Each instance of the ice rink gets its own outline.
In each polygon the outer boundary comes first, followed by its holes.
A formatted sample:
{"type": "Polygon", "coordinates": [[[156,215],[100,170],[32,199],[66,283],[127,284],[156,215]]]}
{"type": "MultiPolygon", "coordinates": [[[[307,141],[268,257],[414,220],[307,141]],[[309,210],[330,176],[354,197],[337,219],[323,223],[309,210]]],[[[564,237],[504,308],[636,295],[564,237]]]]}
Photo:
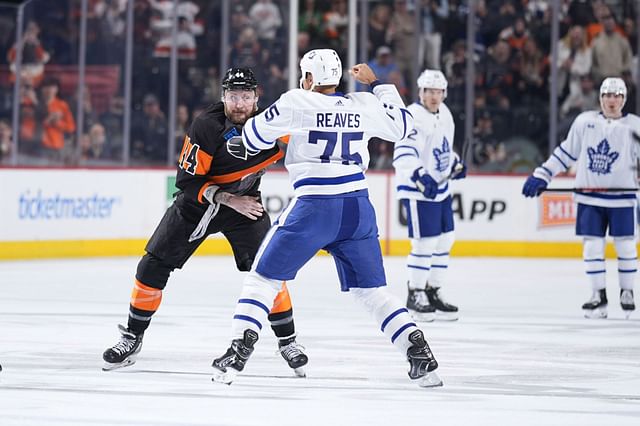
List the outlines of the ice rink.
{"type": "MultiPolygon", "coordinates": [[[[3,262],[0,267],[0,425],[324,425],[519,425],[602,425],[607,426],[640,425],[640,312],[625,321],[619,305],[615,262],[608,262],[609,320],[584,320],[580,307],[590,294],[580,260],[452,258],[447,297],[462,308],[460,321],[422,324],[439,363],[443,388],[422,389],[411,383],[406,373],[408,364],[348,294],[341,294],[332,260],[325,256],[313,259],[290,284],[300,342],[306,346],[310,360],[306,378],[295,378],[276,351],[276,342],[270,330],[265,330],[244,373],[230,386],[212,383],[210,362],[227,348],[231,317],[243,278],[230,257],[196,257],[181,270],[174,273],[164,293],[163,303],[145,337],[144,346],[135,366],[111,372],[101,372],[103,350],[118,341],[117,323],[126,324],[129,297],[137,258],[3,262]]],[[[406,295],[404,257],[385,258],[390,290],[404,301],[406,295]]]]}

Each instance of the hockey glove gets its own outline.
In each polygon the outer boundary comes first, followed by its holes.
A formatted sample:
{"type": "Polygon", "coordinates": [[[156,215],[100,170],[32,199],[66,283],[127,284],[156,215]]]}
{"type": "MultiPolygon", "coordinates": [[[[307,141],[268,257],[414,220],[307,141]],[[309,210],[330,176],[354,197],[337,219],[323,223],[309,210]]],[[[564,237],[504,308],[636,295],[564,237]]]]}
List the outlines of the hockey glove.
{"type": "Polygon", "coordinates": [[[526,197],[535,197],[539,196],[542,191],[546,188],[548,183],[544,180],[535,176],[531,175],[527,179],[524,184],[522,191],[522,194],[526,197]]]}
{"type": "Polygon", "coordinates": [[[427,174],[424,168],[420,167],[413,172],[411,179],[427,199],[433,199],[436,197],[438,189],[438,184],[431,176],[427,174]]]}
{"type": "Polygon", "coordinates": [[[451,179],[454,180],[462,179],[466,177],[467,170],[467,166],[461,161],[456,158],[453,165],[451,175],[451,179]]]}

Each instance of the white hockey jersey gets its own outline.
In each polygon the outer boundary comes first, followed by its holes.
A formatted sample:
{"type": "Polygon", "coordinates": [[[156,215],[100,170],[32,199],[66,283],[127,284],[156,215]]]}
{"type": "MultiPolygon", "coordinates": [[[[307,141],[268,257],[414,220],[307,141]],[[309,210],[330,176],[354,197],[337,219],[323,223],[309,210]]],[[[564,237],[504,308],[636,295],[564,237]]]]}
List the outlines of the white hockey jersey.
{"type": "Polygon", "coordinates": [[[414,117],[414,128],[410,129],[405,142],[395,144],[393,165],[396,171],[396,194],[398,199],[412,199],[435,202],[444,200],[450,195],[449,180],[454,162],[459,157],[453,150],[453,144],[455,128],[454,122],[451,112],[445,104],[442,102],[437,113],[432,113],[421,104],[415,103],[410,105],[408,109],[414,117]],[[418,167],[423,167],[430,176],[439,183],[438,192],[435,199],[427,199],[419,190],[411,179],[413,173],[418,167]]]}
{"type": "Polygon", "coordinates": [[[300,89],[293,89],[284,94],[273,104],[260,114],[248,120],[243,129],[243,142],[250,154],[273,147],[277,138],[289,135],[289,139],[285,161],[296,196],[309,195],[335,195],[368,188],[364,175],[369,162],[368,141],[372,136],[391,141],[402,141],[413,126],[412,116],[407,110],[395,86],[387,84],[374,86],[373,93],[360,92],[343,95],[339,93],[327,95],[300,89]]]}
{"type": "MultiPolygon", "coordinates": [[[[576,163],[575,188],[638,188],[637,170],[640,151],[640,143],[633,140],[632,131],[640,135],[640,117],[632,114],[628,114],[619,119],[608,119],[599,111],[588,111],[580,114],[575,120],[570,129],[566,140],[556,147],[549,159],[534,171],[534,176],[549,181],[559,173],[567,171],[572,164],[576,163]]],[[[578,203],[607,207],[623,207],[636,205],[636,192],[576,192],[575,199],[578,203]]]]}

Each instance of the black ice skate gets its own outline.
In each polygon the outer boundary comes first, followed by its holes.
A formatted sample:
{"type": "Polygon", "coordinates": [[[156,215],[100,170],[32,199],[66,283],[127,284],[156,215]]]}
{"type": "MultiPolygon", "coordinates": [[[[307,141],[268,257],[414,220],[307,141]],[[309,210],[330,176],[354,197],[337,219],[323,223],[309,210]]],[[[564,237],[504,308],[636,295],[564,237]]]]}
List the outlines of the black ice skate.
{"type": "Polygon", "coordinates": [[[213,381],[231,385],[233,381],[239,372],[243,370],[247,361],[254,350],[254,346],[258,339],[258,334],[254,330],[248,329],[244,331],[243,339],[234,339],[228,349],[221,357],[214,359],[212,365],[214,368],[213,381]]]}
{"type": "Polygon", "coordinates": [[[585,318],[595,319],[600,318],[607,318],[607,307],[608,303],[606,293],[606,289],[603,289],[594,291],[592,296],[590,300],[582,305],[582,310],[583,308],[585,318]]]}
{"type": "Polygon", "coordinates": [[[302,367],[308,363],[308,356],[303,352],[305,348],[297,342],[295,336],[288,338],[279,340],[278,344],[279,348],[278,351],[287,363],[294,371],[298,377],[306,377],[306,373],[302,367]]]}
{"type": "Polygon", "coordinates": [[[107,371],[131,365],[136,362],[137,354],[140,352],[144,333],[136,334],[130,331],[122,325],[118,325],[118,328],[121,335],[119,342],[112,347],[107,349],[103,354],[104,365],[103,366],[103,371],[107,371]]]}
{"type": "Polygon", "coordinates": [[[429,303],[435,308],[436,312],[435,318],[439,320],[444,320],[453,321],[458,320],[458,307],[454,305],[447,303],[444,299],[440,287],[432,287],[427,284],[426,293],[429,303]]]}
{"type": "Polygon", "coordinates": [[[406,305],[407,309],[411,312],[412,317],[417,321],[431,322],[435,319],[436,311],[434,307],[430,304],[425,290],[421,289],[413,289],[409,287],[409,283],[407,283],[408,287],[408,295],[406,305]]]}
{"type": "Polygon", "coordinates": [[[408,337],[409,341],[413,345],[407,349],[407,358],[410,364],[410,368],[408,374],[411,379],[417,381],[420,387],[436,387],[444,385],[435,371],[438,367],[438,364],[425,339],[421,330],[414,330],[408,337]]]}
{"type": "Polygon", "coordinates": [[[631,313],[635,310],[635,306],[633,290],[628,290],[620,289],[620,303],[623,311],[627,319],[630,317],[631,313]]]}

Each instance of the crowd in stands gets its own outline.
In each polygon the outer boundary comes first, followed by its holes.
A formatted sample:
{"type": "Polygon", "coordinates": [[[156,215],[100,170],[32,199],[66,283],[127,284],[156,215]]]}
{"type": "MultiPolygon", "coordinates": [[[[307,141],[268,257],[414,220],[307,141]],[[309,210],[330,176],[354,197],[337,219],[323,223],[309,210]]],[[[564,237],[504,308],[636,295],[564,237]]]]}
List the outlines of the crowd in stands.
{"type": "MultiPolygon", "coordinates": [[[[0,123],[0,161],[5,162],[11,152],[11,111],[17,49],[22,48],[20,118],[20,152],[25,158],[67,164],[98,164],[123,161],[123,142],[126,15],[127,0],[88,0],[85,95],[81,103],[76,99],[80,0],[33,0],[25,9],[24,46],[15,45],[15,14],[0,13],[0,123]],[[77,132],[78,103],[83,111],[82,128],[77,132]]],[[[473,61],[476,67],[473,134],[467,142],[476,171],[527,171],[546,154],[549,123],[551,8],[549,0],[478,0],[473,61]]],[[[174,139],[178,151],[190,122],[207,104],[220,100],[220,56],[226,53],[229,66],[252,67],[260,83],[261,107],[269,104],[288,88],[288,0],[231,0],[229,45],[221,52],[221,2],[205,0],[180,0],[177,14],[178,100],[174,139]]],[[[415,101],[416,66],[442,69],[449,82],[447,102],[457,122],[455,147],[460,151],[465,141],[466,25],[468,11],[467,0],[396,0],[369,2],[367,54],[369,63],[381,80],[395,84],[407,102],[415,101]],[[415,17],[417,1],[420,5],[419,20],[415,17]]],[[[636,2],[632,0],[561,0],[558,63],[559,141],[563,138],[572,120],[582,111],[598,107],[598,87],[604,76],[623,76],[630,90],[625,110],[635,112],[634,74],[637,64],[636,2]]],[[[133,164],[167,164],[168,150],[169,55],[172,47],[173,0],[135,0],[130,158],[133,164]]],[[[347,0],[300,0],[298,47],[301,54],[312,48],[334,48],[346,60],[348,19],[347,0]]],[[[371,169],[390,169],[393,148],[380,140],[371,142],[371,169]]]]}

